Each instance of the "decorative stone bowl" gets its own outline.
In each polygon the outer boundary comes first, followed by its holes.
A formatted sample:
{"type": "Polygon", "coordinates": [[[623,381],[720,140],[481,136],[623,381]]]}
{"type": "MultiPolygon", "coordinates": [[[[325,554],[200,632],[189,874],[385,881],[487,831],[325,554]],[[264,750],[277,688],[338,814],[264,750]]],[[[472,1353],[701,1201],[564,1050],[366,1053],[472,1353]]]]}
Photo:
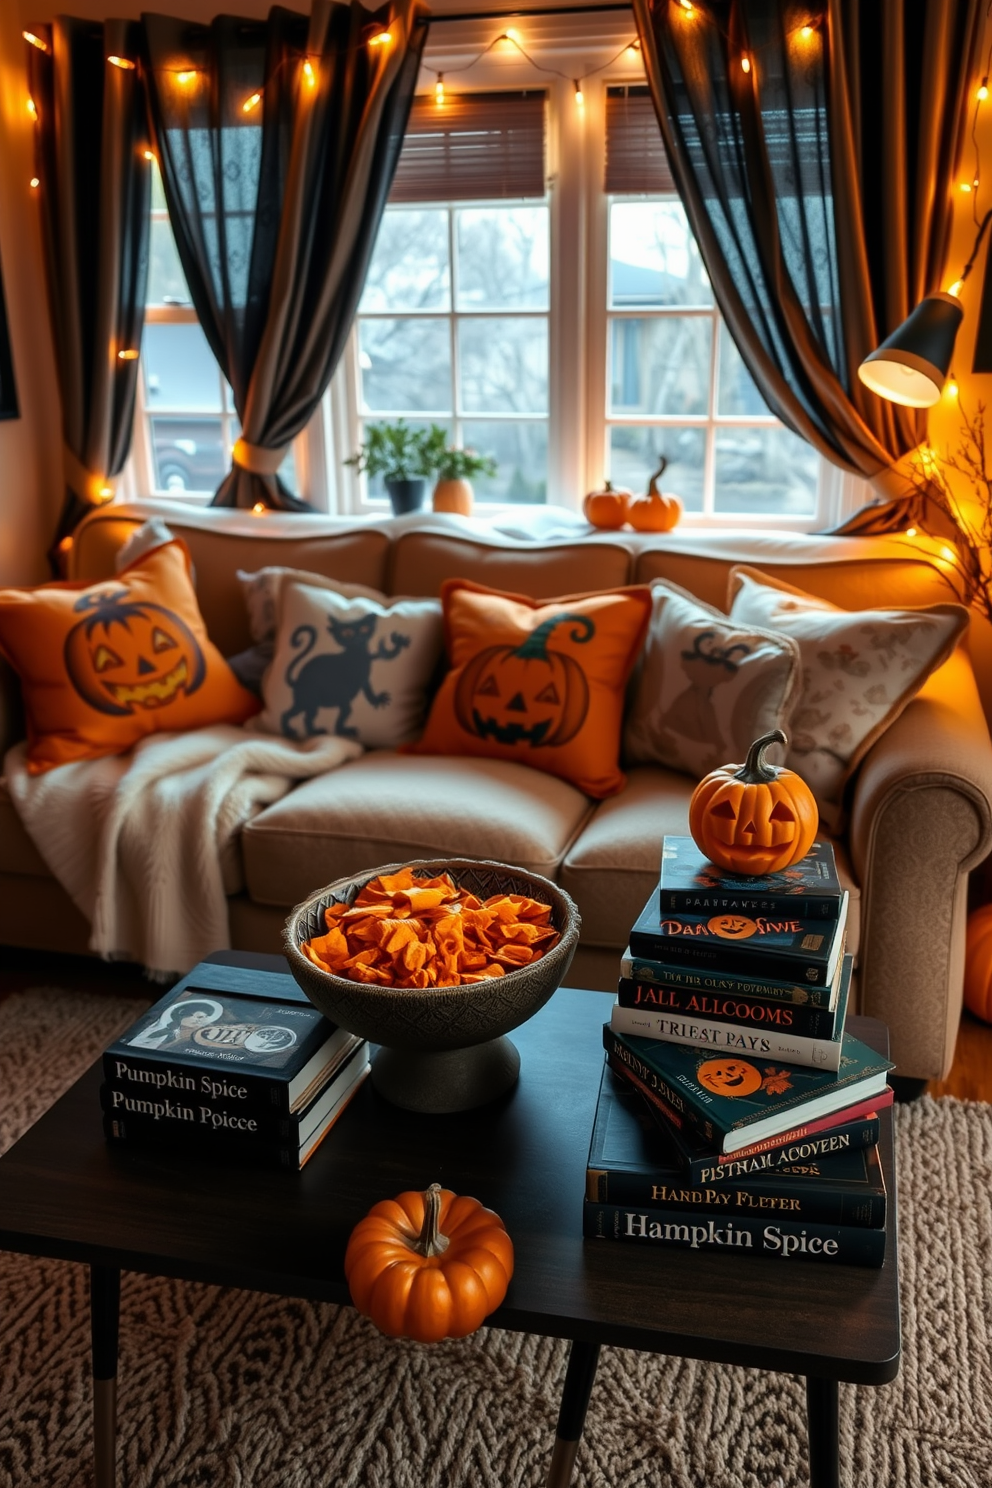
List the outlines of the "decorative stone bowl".
{"type": "Polygon", "coordinates": [[[569,895],[547,878],[503,863],[467,859],[448,859],[391,864],[341,879],[319,890],[290,913],[282,937],[291,973],[311,1001],[329,1020],[380,1046],[372,1062],[372,1081],[381,1095],[404,1109],[441,1114],[470,1109],[491,1101],[513,1086],[519,1074],[520,1054],[505,1034],[537,1013],[564,979],[578,941],[581,916],[569,895]],[[379,874],[395,873],[405,866],[424,879],[448,872],[457,886],[484,899],[499,893],[517,893],[551,904],[551,921],[561,936],[555,946],[536,962],[496,978],[460,986],[405,988],[360,983],[327,972],[313,964],[299,949],[303,942],[326,932],[324,909],[333,902],[352,903],[366,883],[379,874]]]}

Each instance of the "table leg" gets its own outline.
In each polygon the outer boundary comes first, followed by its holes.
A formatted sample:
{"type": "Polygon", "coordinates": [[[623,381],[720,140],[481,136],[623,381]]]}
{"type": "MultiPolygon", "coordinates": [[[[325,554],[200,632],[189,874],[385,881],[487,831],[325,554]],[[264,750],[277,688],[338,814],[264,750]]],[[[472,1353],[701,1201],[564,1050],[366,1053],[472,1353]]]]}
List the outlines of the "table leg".
{"type": "Polygon", "coordinates": [[[554,1449],[547,1480],[547,1488],[569,1488],[598,1362],[600,1345],[574,1339],[571,1346],[559,1413],[554,1449]]]}
{"type": "Polygon", "coordinates": [[[116,1412],[120,1289],[120,1270],[112,1267],[91,1265],[90,1272],[91,1335],[93,1390],[94,1469],[95,1488],[116,1488],[116,1412]]]}
{"type": "Polygon", "coordinates": [[[836,1380],[817,1377],[807,1377],[807,1414],[811,1488],[840,1488],[838,1384],[836,1380]]]}

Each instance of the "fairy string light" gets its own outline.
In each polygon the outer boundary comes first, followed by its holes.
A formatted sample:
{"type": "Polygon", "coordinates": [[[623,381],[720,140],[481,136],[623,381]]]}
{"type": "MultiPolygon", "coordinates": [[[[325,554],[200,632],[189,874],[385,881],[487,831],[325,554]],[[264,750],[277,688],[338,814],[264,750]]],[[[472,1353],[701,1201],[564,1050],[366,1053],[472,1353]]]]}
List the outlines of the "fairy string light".
{"type": "Polygon", "coordinates": [[[535,71],[571,82],[577,106],[582,109],[585,101],[582,86],[583,82],[613,66],[624,56],[640,57],[640,40],[635,37],[624,43],[617,53],[598,67],[590,69],[579,75],[574,75],[553,67],[549,67],[537,62],[520,41],[518,32],[511,28],[499,33],[468,62],[458,67],[446,66],[442,69],[436,69],[425,65],[424,70],[435,75],[435,99],[439,107],[443,105],[445,96],[444,79],[450,75],[464,73],[474,68],[491,52],[502,43],[509,43],[535,71]]]}

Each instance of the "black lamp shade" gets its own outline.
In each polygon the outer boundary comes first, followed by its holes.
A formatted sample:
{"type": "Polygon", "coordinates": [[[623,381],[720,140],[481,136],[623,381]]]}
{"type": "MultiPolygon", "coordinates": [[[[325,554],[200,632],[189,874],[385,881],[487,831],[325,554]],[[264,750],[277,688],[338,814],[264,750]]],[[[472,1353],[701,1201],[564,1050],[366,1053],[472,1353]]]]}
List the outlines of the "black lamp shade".
{"type": "Polygon", "coordinates": [[[930,407],[938,401],[950,366],[955,340],[964,312],[961,302],[950,293],[938,292],[924,298],[901,325],[873,352],[861,363],[858,372],[861,381],[875,392],[893,402],[912,407],[930,407]]]}

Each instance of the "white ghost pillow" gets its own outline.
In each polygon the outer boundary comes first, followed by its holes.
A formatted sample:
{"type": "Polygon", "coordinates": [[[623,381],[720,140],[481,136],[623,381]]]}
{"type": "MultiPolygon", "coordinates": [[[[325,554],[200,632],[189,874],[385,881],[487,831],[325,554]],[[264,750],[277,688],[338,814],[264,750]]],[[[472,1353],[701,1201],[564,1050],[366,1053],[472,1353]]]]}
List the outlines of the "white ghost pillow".
{"type": "Polygon", "coordinates": [[[366,598],[347,598],[331,590],[288,581],[280,587],[274,654],[261,686],[264,708],[258,724],[267,731],[300,741],[325,733],[353,739],[368,748],[395,748],[414,739],[423,727],[443,650],[442,612],[439,599],[402,599],[379,602],[366,598]]]}

